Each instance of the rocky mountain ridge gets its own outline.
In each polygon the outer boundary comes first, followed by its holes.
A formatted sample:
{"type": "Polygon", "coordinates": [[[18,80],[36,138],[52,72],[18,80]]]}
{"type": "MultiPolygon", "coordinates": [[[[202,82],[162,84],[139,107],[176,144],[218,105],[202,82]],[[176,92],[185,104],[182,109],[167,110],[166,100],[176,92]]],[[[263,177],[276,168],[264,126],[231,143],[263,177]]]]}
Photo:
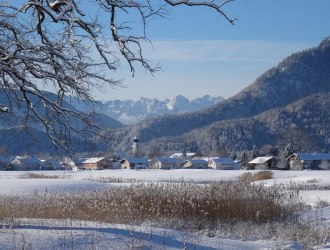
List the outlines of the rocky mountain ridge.
{"type": "Polygon", "coordinates": [[[179,114],[197,111],[211,106],[224,100],[224,97],[212,97],[208,95],[190,100],[182,95],[168,98],[162,101],[155,98],[152,99],[143,97],[135,101],[133,100],[111,100],[102,102],[98,101],[91,106],[85,106],[87,105],[71,97],[67,97],[67,101],[76,108],[81,110],[92,109],[99,113],[102,113],[115,119],[125,124],[133,124],[144,120],[153,118],[168,114],[179,114]]]}

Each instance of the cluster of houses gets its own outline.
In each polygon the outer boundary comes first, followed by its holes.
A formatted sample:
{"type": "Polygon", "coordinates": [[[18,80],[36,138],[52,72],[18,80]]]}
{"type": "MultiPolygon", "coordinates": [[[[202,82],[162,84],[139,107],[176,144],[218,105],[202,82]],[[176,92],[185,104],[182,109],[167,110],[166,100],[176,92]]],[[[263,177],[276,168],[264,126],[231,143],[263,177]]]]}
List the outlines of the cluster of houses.
{"type": "Polygon", "coordinates": [[[0,156],[0,170],[53,170],[58,170],[63,169],[63,166],[60,161],[53,159],[43,160],[33,156],[32,157],[28,156],[14,156],[12,157],[0,156]]]}
{"type": "MultiPolygon", "coordinates": [[[[106,157],[79,158],[75,161],[68,158],[61,161],[53,159],[43,160],[36,157],[22,156],[8,157],[0,156],[0,170],[79,170],[77,169],[86,170],[117,169],[133,169],[137,170],[144,169],[203,169],[226,170],[253,169],[284,169],[278,167],[275,157],[270,156],[258,157],[243,165],[239,160],[235,160],[231,158],[215,157],[197,157],[195,153],[176,153],[168,157],[157,157],[153,159],[149,159],[142,157],[124,157],[116,160],[106,157]]],[[[319,169],[330,169],[330,154],[326,153],[294,153],[286,159],[290,170],[319,169]]]]}
{"type": "Polygon", "coordinates": [[[119,163],[118,168],[127,169],[203,169],[226,170],[238,170],[242,169],[259,170],[285,169],[296,170],[303,170],[307,169],[316,170],[330,170],[330,154],[326,153],[295,153],[286,158],[286,162],[280,167],[275,156],[267,156],[257,157],[243,165],[243,163],[239,160],[226,157],[196,157],[194,153],[188,153],[184,156],[180,152],[167,157],[160,157],[150,160],[143,158],[124,158],[119,163]]]}
{"type": "Polygon", "coordinates": [[[137,170],[146,169],[181,169],[179,168],[188,169],[219,169],[224,170],[228,169],[236,170],[240,169],[240,164],[232,159],[231,158],[207,157],[195,157],[195,153],[188,153],[184,155],[181,153],[176,153],[169,157],[159,157],[152,159],[148,159],[144,157],[125,157],[119,160],[116,160],[106,157],[79,158],[75,160],[67,159],[60,161],[52,159],[47,160],[43,160],[33,156],[32,157],[26,156],[20,156],[10,157],[0,156],[0,170],[77,170],[91,170],[114,169],[133,169],[137,170]]]}

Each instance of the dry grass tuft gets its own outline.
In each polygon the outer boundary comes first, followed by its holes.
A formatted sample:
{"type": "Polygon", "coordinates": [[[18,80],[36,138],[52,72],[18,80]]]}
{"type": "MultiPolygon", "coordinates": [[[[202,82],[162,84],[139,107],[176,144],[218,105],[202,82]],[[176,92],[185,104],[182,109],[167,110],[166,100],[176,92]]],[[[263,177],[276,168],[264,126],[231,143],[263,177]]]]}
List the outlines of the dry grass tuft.
{"type": "Polygon", "coordinates": [[[29,173],[24,173],[17,176],[18,179],[70,179],[71,177],[70,175],[64,174],[47,174],[31,172],[27,172],[29,173]]]}
{"type": "Polygon", "coordinates": [[[271,171],[267,171],[267,170],[265,171],[261,171],[256,173],[254,176],[255,181],[265,180],[269,179],[273,179],[273,173],[271,171]]]}
{"type": "Polygon", "coordinates": [[[253,174],[249,172],[245,173],[240,176],[239,177],[239,181],[247,184],[248,183],[252,183],[250,182],[265,180],[269,179],[273,179],[273,173],[270,171],[264,170],[266,171],[260,171],[253,174]]]}
{"type": "Polygon", "coordinates": [[[29,173],[25,173],[18,176],[17,178],[22,179],[58,179],[61,177],[58,175],[54,175],[56,174],[51,175],[38,173],[31,172],[29,173]]]}

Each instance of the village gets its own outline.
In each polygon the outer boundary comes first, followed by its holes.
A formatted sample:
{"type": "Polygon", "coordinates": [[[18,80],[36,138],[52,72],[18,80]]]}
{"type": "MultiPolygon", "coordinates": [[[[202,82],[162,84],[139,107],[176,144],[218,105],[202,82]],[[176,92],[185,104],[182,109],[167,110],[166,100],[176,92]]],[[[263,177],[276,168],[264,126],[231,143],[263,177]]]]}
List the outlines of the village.
{"type": "Polygon", "coordinates": [[[64,170],[68,171],[89,170],[102,170],[106,169],[121,170],[158,170],[189,169],[231,170],[330,170],[330,153],[295,153],[291,151],[291,145],[289,145],[289,152],[286,157],[280,159],[279,157],[270,155],[260,156],[255,147],[249,157],[245,150],[238,159],[235,153],[234,157],[222,156],[204,156],[199,152],[177,152],[167,156],[153,156],[155,157],[140,156],[139,147],[139,139],[135,136],[132,141],[130,152],[118,154],[116,153],[111,156],[107,156],[77,157],[73,159],[69,157],[64,157],[59,160],[54,158],[44,159],[34,156],[25,155],[23,156],[8,156],[0,155],[0,171],[27,171],[50,170],[64,170]]]}
{"type": "Polygon", "coordinates": [[[175,153],[167,157],[155,157],[150,159],[146,157],[137,157],[133,156],[121,158],[117,156],[115,158],[103,156],[94,157],[78,158],[74,160],[66,156],[62,161],[55,159],[41,159],[35,156],[14,156],[10,157],[4,156],[0,156],[0,171],[26,171],[49,170],[64,170],[68,171],[89,170],[95,170],[112,169],[123,170],[127,169],[136,170],[144,170],[148,169],[153,170],[194,169],[227,170],[318,170],[330,170],[330,153],[294,153],[286,158],[285,167],[279,164],[274,156],[259,156],[245,163],[240,159],[235,159],[228,157],[218,157],[210,156],[204,157],[192,152],[184,152],[182,153],[175,153]]]}

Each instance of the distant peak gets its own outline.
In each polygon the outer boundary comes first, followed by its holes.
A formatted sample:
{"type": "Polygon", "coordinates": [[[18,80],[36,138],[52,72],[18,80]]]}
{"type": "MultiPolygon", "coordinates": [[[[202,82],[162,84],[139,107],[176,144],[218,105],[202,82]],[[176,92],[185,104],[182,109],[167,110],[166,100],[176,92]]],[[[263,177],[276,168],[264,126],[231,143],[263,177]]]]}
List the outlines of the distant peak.
{"type": "Polygon", "coordinates": [[[188,101],[190,100],[182,95],[178,95],[173,99],[183,101],[188,101]]]}

